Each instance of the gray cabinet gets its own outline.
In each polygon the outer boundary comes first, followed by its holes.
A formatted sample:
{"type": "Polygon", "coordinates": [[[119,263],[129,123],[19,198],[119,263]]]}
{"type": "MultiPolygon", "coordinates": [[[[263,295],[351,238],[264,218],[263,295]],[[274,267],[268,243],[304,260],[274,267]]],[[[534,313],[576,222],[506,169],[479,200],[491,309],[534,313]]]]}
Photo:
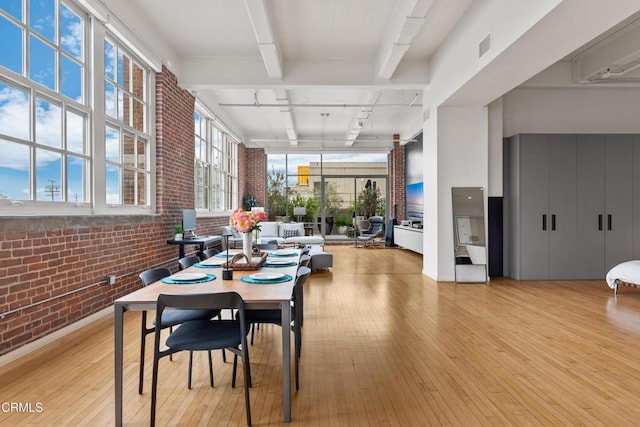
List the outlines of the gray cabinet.
{"type": "Polygon", "coordinates": [[[510,143],[510,243],[514,249],[510,262],[512,276],[518,279],[603,279],[607,271],[618,263],[640,257],[640,173],[633,168],[634,164],[640,167],[640,137],[631,135],[524,135],[512,137],[510,143]]]}
{"type": "Polygon", "coordinates": [[[519,279],[571,279],[576,273],[576,227],[575,223],[576,207],[576,140],[574,135],[536,135],[518,135],[512,139],[510,149],[511,177],[510,194],[511,246],[513,255],[510,261],[512,275],[519,279]]]}
{"type": "Polygon", "coordinates": [[[578,162],[578,203],[577,224],[580,231],[576,250],[578,257],[579,275],[575,278],[584,279],[602,279],[608,270],[619,263],[633,259],[633,163],[634,144],[632,135],[579,135],[577,148],[578,162]]]}

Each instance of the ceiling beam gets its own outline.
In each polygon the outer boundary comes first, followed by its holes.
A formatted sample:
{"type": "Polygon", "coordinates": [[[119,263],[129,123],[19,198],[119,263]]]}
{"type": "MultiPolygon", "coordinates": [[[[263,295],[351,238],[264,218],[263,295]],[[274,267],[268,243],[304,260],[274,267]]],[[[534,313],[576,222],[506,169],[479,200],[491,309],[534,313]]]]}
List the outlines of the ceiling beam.
{"type": "Polygon", "coordinates": [[[265,0],[245,0],[246,6],[249,16],[256,38],[266,71],[270,79],[282,79],[283,75],[282,68],[282,63],[279,51],[273,32],[273,27],[270,20],[268,7],[265,0]]]}
{"type": "Polygon", "coordinates": [[[620,80],[626,78],[632,78],[637,79],[637,75],[630,73],[640,67],[640,46],[637,42],[640,38],[640,21],[635,21],[579,55],[572,62],[573,74],[575,82],[611,81],[620,80]]]}
{"type": "Polygon", "coordinates": [[[180,61],[180,80],[183,85],[196,88],[212,87],[216,88],[274,88],[279,87],[292,88],[345,87],[368,88],[421,89],[429,84],[429,66],[427,60],[404,59],[391,80],[381,80],[376,77],[376,67],[374,62],[355,61],[302,59],[288,64],[286,77],[280,80],[270,78],[260,57],[187,57],[180,61]]]}
{"type": "Polygon", "coordinates": [[[352,117],[351,125],[345,137],[345,146],[351,147],[358,137],[373,110],[375,105],[379,100],[382,94],[382,90],[377,90],[368,92],[367,98],[364,103],[371,106],[363,107],[352,117]]]}
{"type": "Polygon", "coordinates": [[[288,96],[288,93],[286,89],[274,89],[273,91],[276,99],[276,103],[282,105],[279,111],[280,111],[282,118],[284,127],[291,146],[298,146],[298,138],[294,120],[292,113],[288,96]]]}
{"type": "Polygon", "coordinates": [[[405,9],[405,3],[400,3],[393,12],[395,16],[383,40],[380,45],[377,56],[377,77],[380,79],[390,79],[394,74],[404,56],[411,46],[413,39],[419,32],[422,28],[426,20],[426,16],[434,0],[411,0],[405,9]]]}

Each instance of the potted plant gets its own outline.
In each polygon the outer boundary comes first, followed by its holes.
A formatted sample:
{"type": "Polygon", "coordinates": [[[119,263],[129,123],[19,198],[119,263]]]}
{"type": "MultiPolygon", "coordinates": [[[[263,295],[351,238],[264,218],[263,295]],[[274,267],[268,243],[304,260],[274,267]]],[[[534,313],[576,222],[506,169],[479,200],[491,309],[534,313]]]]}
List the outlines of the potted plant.
{"type": "Polygon", "coordinates": [[[351,223],[351,221],[345,216],[338,216],[335,221],[335,225],[338,227],[337,230],[339,234],[344,235],[347,233],[348,227],[351,223]]]}
{"type": "Polygon", "coordinates": [[[183,228],[181,224],[176,224],[174,227],[174,234],[175,232],[174,240],[182,240],[183,236],[183,228]]]}

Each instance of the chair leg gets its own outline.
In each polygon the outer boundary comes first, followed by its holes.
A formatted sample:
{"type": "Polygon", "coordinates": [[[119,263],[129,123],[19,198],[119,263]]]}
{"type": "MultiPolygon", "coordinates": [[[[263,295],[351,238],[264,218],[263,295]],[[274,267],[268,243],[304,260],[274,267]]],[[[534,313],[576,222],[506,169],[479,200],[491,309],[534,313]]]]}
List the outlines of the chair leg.
{"type": "MultiPolygon", "coordinates": [[[[173,328],[172,325],[169,329],[170,334],[173,333],[173,328]]],[[[169,360],[172,361],[173,361],[172,354],[169,355],[169,360]]]]}
{"type": "Polygon", "coordinates": [[[246,362],[248,375],[248,386],[251,387],[252,387],[252,380],[250,366],[249,356],[248,349],[243,353],[246,358],[246,362]]]}
{"type": "Polygon", "coordinates": [[[233,366],[232,377],[232,388],[235,388],[236,382],[237,361],[238,357],[237,354],[234,354],[233,366]]]}
{"type": "MultiPolygon", "coordinates": [[[[226,354],[224,349],[222,349],[222,355],[223,363],[225,363],[227,362],[226,358],[226,354]]],[[[222,312],[219,312],[218,316],[216,317],[220,320],[222,320],[222,312]]],[[[233,319],[233,316],[232,317],[233,319]]]]}
{"type": "Polygon", "coordinates": [[[190,351],[189,354],[189,359],[188,378],[188,389],[191,389],[192,373],[193,352],[194,351],[190,351]]]}
{"type": "MultiPolygon", "coordinates": [[[[238,357],[237,354],[234,354],[233,368],[232,377],[232,388],[235,388],[236,384],[237,362],[238,357]]],[[[250,367],[249,359],[247,353],[246,358],[246,360],[248,376],[245,373],[245,381],[246,381],[248,377],[248,387],[252,387],[252,381],[250,367]]]]}
{"type": "Polygon", "coordinates": [[[209,369],[210,379],[210,384],[213,389],[214,386],[213,365],[212,360],[212,355],[210,349],[208,352],[209,369]]]}
{"type": "Polygon", "coordinates": [[[140,357],[139,380],[139,391],[138,389],[139,394],[143,394],[143,385],[145,357],[146,335],[146,323],[147,319],[146,316],[147,312],[143,310],[142,314],[141,331],[141,340],[140,357]]]}
{"type": "Polygon", "coordinates": [[[251,384],[250,368],[248,353],[247,349],[243,349],[243,359],[244,377],[245,375],[244,382],[245,401],[247,420],[247,425],[251,427],[251,418],[250,403],[249,388],[251,384]]]}
{"type": "Polygon", "coordinates": [[[296,354],[295,359],[295,381],[296,391],[300,390],[299,389],[299,358],[296,354]]]}
{"type": "Polygon", "coordinates": [[[294,331],[295,349],[295,380],[296,390],[299,390],[299,364],[301,349],[301,339],[300,328],[294,331]]]}
{"type": "Polygon", "coordinates": [[[252,323],[251,326],[251,331],[250,344],[253,345],[254,343],[254,331],[257,325],[252,323]]]}
{"type": "Polygon", "coordinates": [[[157,355],[154,350],[154,360],[152,378],[151,404],[151,411],[150,424],[152,427],[155,426],[156,411],[157,389],[158,371],[159,359],[157,355]]]}

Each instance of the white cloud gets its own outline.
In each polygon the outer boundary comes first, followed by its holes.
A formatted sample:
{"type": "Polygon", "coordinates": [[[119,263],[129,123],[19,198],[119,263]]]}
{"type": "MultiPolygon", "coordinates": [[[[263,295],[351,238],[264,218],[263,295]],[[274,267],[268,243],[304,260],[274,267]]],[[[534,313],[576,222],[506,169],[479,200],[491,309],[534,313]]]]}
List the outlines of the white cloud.
{"type": "Polygon", "coordinates": [[[6,85],[0,84],[0,133],[6,135],[22,139],[29,139],[29,96],[27,93],[6,85]]]}
{"type": "MultiPolygon", "coordinates": [[[[0,84],[0,134],[23,140],[27,142],[31,141],[29,126],[29,95],[15,88],[0,84]]],[[[41,100],[36,100],[36,130],[38,143],[54,147],[61,147],[62,141],[62,115],[61,107],[41,100]]],[[[29,170],[29,151],[25,145],[7,142],[0,143],[2,155],[0,159],[0,167],[4,167],[19,170],[29,170]]],[[[72,150],[79,153],[83,152],[85,118],[69,112],[67,125],[69,138],[68,145],[72,150]]],[[[36,158],[38,167],[60,159],[60,155],[46,150],[39,149],[36,158]]]]}
{"type": "Polygon", "coordinates": [[[36,141],[41,144],[53,147],[60,148],[62,144],[62,110],[60,106],[48,102],[41,99],[36,99],[36,141]]]}
{"type": "Polygon", "coordinates": [[[82,58],[83,34],[83,27],[81,19],[78,16],[63,5],[61,7],[61,15],[63,24],[67,24],[66,27],[63,27],[60,41],[63,48],[78,58],[82,58]]]}

